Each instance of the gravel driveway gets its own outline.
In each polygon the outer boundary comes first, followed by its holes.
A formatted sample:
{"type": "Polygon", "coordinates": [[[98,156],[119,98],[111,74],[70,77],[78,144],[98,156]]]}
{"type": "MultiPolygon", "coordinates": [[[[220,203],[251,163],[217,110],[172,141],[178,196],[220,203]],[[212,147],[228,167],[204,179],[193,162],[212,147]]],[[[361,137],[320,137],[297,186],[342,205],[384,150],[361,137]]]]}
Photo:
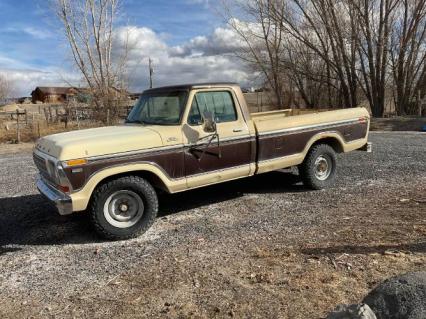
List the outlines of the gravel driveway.
{"type": "Polygon", "coordinates": [[[140,238],[122,242],[101,242],[88,225],[86,214],[82,213],[66,217],[58,215],[53,207],[34,188],[35,169],[29,148],[14,153],[0,152],[0,317],[118,317],[273,318],[321,318],[337,304],[357,302],[382,279],[401,272],[426,269],[426,134],[406,133],[375,133],[369,139],[375,144],[373,153],[356,152],[339,156],[338,181],[334,189],[319,191],[310,191],[304,188],[294,170],[280,171],[179,194],[160,196],[160,216],[152,228],[140,238]]]}

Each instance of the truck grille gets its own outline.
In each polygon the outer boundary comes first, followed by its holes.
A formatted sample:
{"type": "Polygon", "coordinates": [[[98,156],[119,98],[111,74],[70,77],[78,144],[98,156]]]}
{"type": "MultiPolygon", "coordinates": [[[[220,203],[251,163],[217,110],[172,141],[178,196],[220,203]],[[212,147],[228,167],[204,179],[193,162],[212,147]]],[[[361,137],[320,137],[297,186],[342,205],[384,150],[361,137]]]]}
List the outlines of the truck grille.
{"type": "Polygon", "coordinates": [[[55,177],[54,179],[55,164],[53,161],[49,160],[46,159],[41,156],[34,153],[33,154],[33,159],[36,166],[39,171],[40,175],[48,182],[52,184],[56,184],[55,177]]]}
{"type": "Polygon", "coordinates": [[[46,160],[43,158],[35,154],[33,154],[33,158],[34,162],[38,169],[41,175],[42,175],[45,177],[49,177],[49,174],[47,169],[46,160]]]}

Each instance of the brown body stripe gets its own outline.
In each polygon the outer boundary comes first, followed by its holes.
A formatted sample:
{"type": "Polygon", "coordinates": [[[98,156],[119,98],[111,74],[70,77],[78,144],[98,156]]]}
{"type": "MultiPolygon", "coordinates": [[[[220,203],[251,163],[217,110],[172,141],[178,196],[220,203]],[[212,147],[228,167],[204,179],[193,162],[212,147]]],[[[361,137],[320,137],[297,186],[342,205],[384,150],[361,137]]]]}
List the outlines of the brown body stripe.
{"type": "Polygon", "coordinates": [[[220,142],[220,152],[216,141],[212,142],[207,149],[205,145],[193,146],[185,146],[169,150],[148,152],[132,155],[124,155],[90,161],[87,165],[73,168],[68,167],[64,169],[66,174],[69,179],[74,190],[81,189],[92,175],[108,167],[143,162],[153,163],[160,168],[172,179],[177,179],[218,170],[225,169],[252,163],[258,161],[273,159],[303,152],[308,141],[315,135],[321,132],[336,132],[340,134],[346,143],[366,137],[368,123],[351,123],[346,125],[339,125],[326,129],[322,128],[303,131],[286,132],[259,136],[255,139],[246,137],[239,140],[226,141],[220,142]]]}
{"type": "Polygon", "coordinates": [[[187,147],[185,153],[185,174],[188,176],[205,173],[212,171],[224,169],[249,164],[255,160],[252,155],[252,148],[254,147],[255,138],[245,138],[238,140],[224,142],[220,142],[220,147],[218,147],[217,140],[213,142],[207,150],[205,146],[195,147],[187,147]]]}
{"type": "Polygon", "coordinates": [[[299,131],[270,135],[258,136],[258,161],[267,160],[275,158],[287,156],[303,152],[304,149],[309,140],[315,135],[322,132],[337,132],[343,139],[345,143],[366,137],[367,131],[367,123],[355,123],[346,125],[338,126],[332,128],[303,131],[299,131]]]}

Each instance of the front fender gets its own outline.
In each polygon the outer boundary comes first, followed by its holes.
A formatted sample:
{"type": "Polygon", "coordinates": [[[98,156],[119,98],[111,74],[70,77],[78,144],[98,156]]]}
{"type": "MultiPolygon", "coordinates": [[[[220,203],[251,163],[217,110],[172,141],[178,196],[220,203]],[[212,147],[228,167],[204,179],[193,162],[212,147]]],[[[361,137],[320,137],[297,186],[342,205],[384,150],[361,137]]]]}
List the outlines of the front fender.
{"type": "Polygon", "coordinates": [[[108,178],[118,175],[129,173],[129,174],[134,173],[148,172],[153,174],[161,180],[167,190],[172,193],[182,190],[186,187],[186,178],[172,179],[166,175],[162,169],[152,163],[134,163],[136,164],[123,165],[105,168],[90,177],[83,188],[72,194],[70,196],[72,200],[73,211],[81,211],[86,210],[94,190],[101,182],[108,178]]]}

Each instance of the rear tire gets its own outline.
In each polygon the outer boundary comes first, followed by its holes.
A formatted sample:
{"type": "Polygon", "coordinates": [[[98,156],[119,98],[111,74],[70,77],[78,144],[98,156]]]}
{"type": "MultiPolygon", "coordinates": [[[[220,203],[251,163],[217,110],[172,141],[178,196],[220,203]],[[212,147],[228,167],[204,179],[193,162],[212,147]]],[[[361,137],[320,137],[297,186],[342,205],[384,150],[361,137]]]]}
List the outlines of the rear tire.
{"type": "Polygon", "coordinates": [[[136,237],[145,232],[153,223],[156,217],[158,210],[158,199],[154,188],[143,178],[135,176],[126,176],[108,182],[100,186],[95,190],[90,210],[91,221],[96,231],[101,237],[112,240],[122,240],[136,237]]]}
{"type": "Polygon", "coordinates": [[[312,189],[317,190],[328,188],[334,185],[336,174],[336,153],[330,145],[326,144],[317,144],[312,147],[307,154],[303,163],[298,167],[300,175],[304,185],[312,189]]]}

